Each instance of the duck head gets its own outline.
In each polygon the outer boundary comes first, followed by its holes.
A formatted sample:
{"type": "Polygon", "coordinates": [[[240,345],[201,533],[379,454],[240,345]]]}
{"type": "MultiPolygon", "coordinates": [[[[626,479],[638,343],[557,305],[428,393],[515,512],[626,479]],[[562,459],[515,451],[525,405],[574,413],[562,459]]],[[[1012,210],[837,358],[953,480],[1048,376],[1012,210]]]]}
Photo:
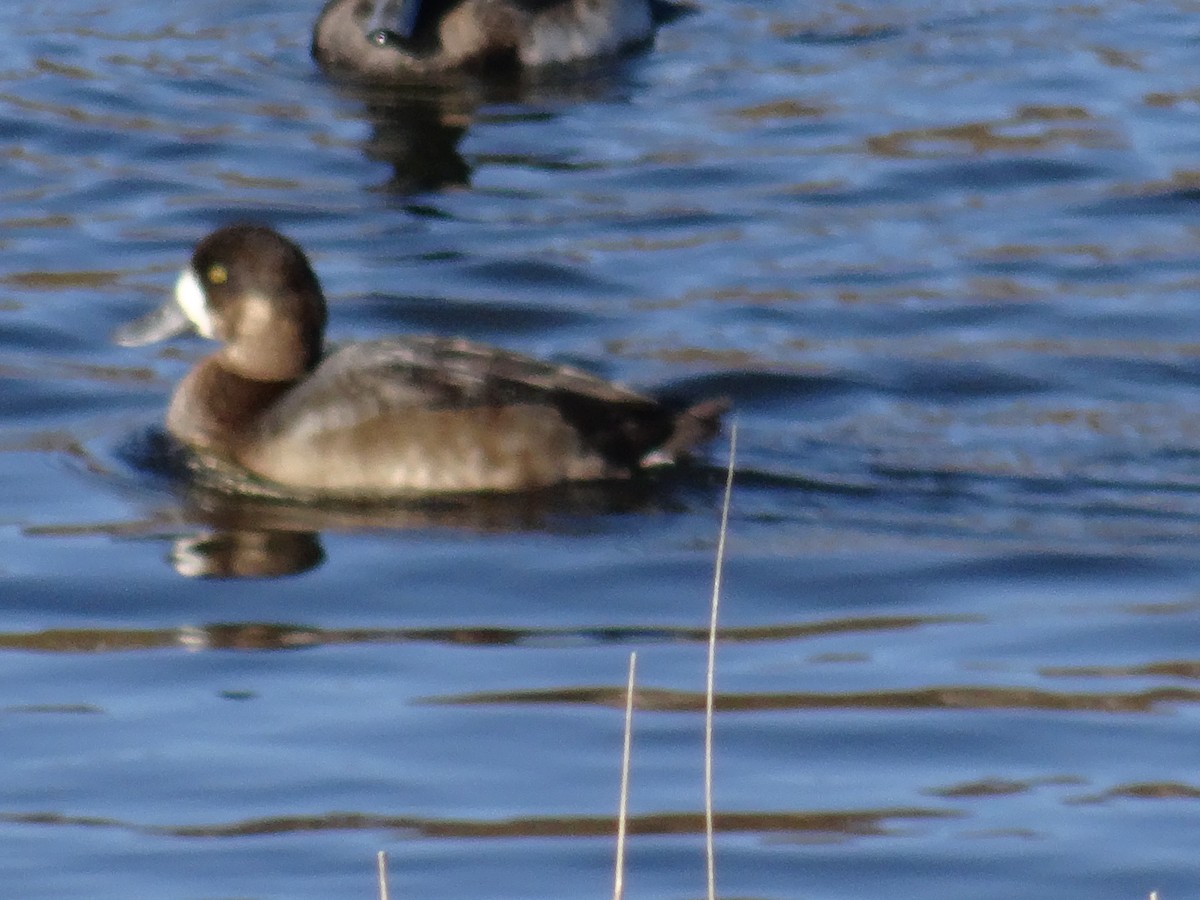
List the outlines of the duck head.
{"type": "Polygon", "coordinates": [[[302,249],[272,229],[258,225],[230,225],[214,231],[198,244],[188,265],[178,277],[172,296],[156,310],[118,329],[112,337],[119,345],[134,346],[163,341],[189,331],[222,344],[218,354],[222,365],[230,371],[257,381],[287,381],[313,368],[320,357],[326,318],[325,303],[321,288],[302,249]]]}

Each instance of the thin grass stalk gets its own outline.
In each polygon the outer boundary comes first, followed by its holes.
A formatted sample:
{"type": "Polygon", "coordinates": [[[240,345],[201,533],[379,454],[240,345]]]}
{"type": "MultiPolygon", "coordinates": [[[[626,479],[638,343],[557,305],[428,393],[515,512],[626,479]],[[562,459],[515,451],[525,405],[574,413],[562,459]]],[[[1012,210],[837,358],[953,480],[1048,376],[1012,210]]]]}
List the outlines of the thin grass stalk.
{"type": "Polygon", "coordinates": [[[631,651],[628,669],[619,801],[613,894],[613,900],[622,900],[624,891],[625,851],[627,832],[629,781],[631,762],[631,747],[636,663],[637,653],[631,651]]]}
{"type": "Polygon", "coordinates": [[[704,783],[706,875],[708,900],[716,900],[715,872],[715,838],[714,834],[713,769],[715,678],[715,669],[719,600],[721,588],[737,446],[737,421],[731,426],[729,454],[717,547],[711,600],[706,673],[704,740],[704,783]]]}
{"type": "Polygon", "coordinates": [[[377,852],[377,868],[378,882],[379,900],[388,900],[389,896],[388,883],[388,860],[386,851],[381,850],[377,852]]]}

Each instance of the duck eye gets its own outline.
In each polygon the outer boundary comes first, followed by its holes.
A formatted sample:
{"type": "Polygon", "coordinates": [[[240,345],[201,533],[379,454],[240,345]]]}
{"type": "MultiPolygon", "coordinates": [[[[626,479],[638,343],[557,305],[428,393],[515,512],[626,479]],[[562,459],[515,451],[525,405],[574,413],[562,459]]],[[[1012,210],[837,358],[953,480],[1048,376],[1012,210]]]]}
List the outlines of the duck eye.
{"type": "Polygon", "coordinates": [[[228,279],[228,273],[226,268],[220,264],[213,264],[207,271],[207,279],[211,284],[220,285],[225,283],[228,279]]]}

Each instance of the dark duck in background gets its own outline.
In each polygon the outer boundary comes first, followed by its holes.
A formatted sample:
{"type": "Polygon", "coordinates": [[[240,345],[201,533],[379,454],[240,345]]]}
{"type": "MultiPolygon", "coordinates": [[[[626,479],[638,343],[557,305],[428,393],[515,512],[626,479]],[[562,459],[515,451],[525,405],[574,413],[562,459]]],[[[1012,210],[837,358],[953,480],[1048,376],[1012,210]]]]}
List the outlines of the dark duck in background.
{"type": "Polygon", "coordinates": [[[412,79],[460,69],[532,68],[573,63],[610,56],[650,43],[657,25],[678,15],[683,8],[660,0],[328,0],[314,26],[312,56],[327,71],[371,80],[412,79]]]}

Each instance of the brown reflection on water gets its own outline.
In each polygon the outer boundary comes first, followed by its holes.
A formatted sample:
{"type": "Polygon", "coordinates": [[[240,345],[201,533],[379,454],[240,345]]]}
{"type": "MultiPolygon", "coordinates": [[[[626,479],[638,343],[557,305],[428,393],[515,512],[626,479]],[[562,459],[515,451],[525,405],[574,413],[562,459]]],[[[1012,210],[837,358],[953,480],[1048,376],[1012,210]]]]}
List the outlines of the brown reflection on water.
{"type": "MultiPolygon", "coordinates": [[[[98,384],[135,385],[153,384],[158,378],[150,369],[141,367],[103,366],[60,361],[42,361],[35,367],[6,362],[0,366],[0,377],[32,381],[57,380],[81,380],[98,384]]],[[[44,432],[32,432],[19,440],[15,440],[0,449],[6,450],[19,449],[24,444],[35,446],[43,439],[44,432]]]]}
{"type": "Polygon", "coordinates": [[[91,715],[104,713],[104,708],[90,704],[26,704],[0,707],[0,713],[15,714],[42,714],[65,715],[91,715]]]}
{"type": "MultiPolygon", "coordinates": [[[[146,826],[110,818],[65,815],[51,812],[0,813],[0,822],[14,824],[117,828],[144,833],[193,838],[228,838],[324,831],[401,831],[418,837],[450,839],[608,837],[616,834],[616,819],[608,816],[579,816],[521,817],[493,820],[467,819],[436,819],[413,816],[341,812],[301,816],[265,817],[211,825],[146,826]]],[[[813,832],[848,836],[882,836],[894,832],[890,822],[953,818],[960,814],[952,810],[912,807],[868,810],[716,813],[714,820],[715,831],[726,833],[792,833],[813,832]]],[[[630,817],[627,824],[630,835],[694,835],[704,833],[705,821],[701,813],[669,812],[630,817]]]]}
{"type": "Polygon", "coordinates": [[[833,111],[833,106],[800,101],[794,98],[785,98],[740,107],[733,110],[732,114],[736,117],[758,125],[764,122],[779,120],[827,118],[833,111]]]}
{"type": "Polygon", "coordinates": [[[952,125],[895,131],[867,138],[867,148],[872,154],[892,158],[944,158],[948,147],[959,148],[976,155],[989,152],[1023,153],[1067,147],[1110,148],[1119,145],[1118,139],[1082,108],[1073,106],[1023,106],[1012,116],[989,122],[970,122],[952,125]]]}
{"type": "Polygon", "coordinates": [[[200,140],[209,139],[229,133],[230,129],[216,129],[182,125],[149,116],[126,116],[93,108],[86,108],[76,105],[32,100],[15,93],[5,91],[0,93],[0,104],[52,121],[57,120],[67,126],[93,126],[114,133],[128,133],[177,134],[181,140],[200,140]]]}
{"type": "Polygon", "coordinates": [[[1118,666],[1107,666],[1101,665],[1044,667],[1039,669],[1039,674],[1048,677],[1086,677],[1099,678],[1122,677],[1161,677],[1191,679],[1200,679],[1200,660],[1169,660],[1138,665],[1118,666]]]}
{"type": "MultiPolygon", "coordinates": [[[[220,623],[164,629],[54,629],[35,632],[0,633],[0,650],[46,653],[115,653],[179,646],[192,650],[215,649],[274,650],[349,644],[386,644],[416,642],[453,645],[512,646],[527,644],[551,646],[632,642],[645,643],[705,643],[708,639],[707,629],[669,626],[599,626],[588,628],[518,628],[487,626],[463,626],[447,628],[365,628],[339,629],[308,627],[297,623],[220,623]]],[[[839,619],[816,622],[720,629],[718,637],[722,643],[748,643],[795,640],[834,634],[905,630],[927,626],[983,620],[966,616],[905,616],[839,619]]]]}
{"type": "Polygon", "coordinates": [[[1080,796],[1068,801],[1074,804],[1098,804],[1117,799],[1147,799],[1154,800],[1175,799],[1200,800],[1200,787],[1178,782],[1155,782],[1135,782],[1118,785],[1100,793],[1080,796]]]}
{"type": "MultiPolygon", "coordinates": [[[[714,707],[717,712],[735,712],[822,709],[905,710],[932,709],[957,710],[994,710],[1001,709],[1070,712],[1140,713],[1161,712],[1171,704],[1200,702],[1200,689],[1164,688],[1128,693],[1066,693],[1020,688],[968,686],[941,686],[915,689],[825,693],[803,692],[716,694],[714,707]]],[[[425,698],[423,702],[450,705],[487,704],[584,704],[622,708],[625,702],[623,688],[615,687],[584,687],[502,692],[481,692],[425,698]]],[[[667,712],[702,712],[705,707],[704,693],[639,687],[634,698],[637,709],[667,712]]]]}
{"type": "Polygon", "coordinates": [[[928,789],[924,793],[933,796],[945,798],[961,798],[1007,796],[1027,793],[1039,787],[1050,786],[1072,786],[1084,784],[1084,779],[1075,776],[1064,775],[1018,780],[999,778],[988,778],[941,787],[928,789]]]}
{"type": "Polygon", "coordinates": [[[66,288],[78,288],[95,289],[110,288],[120,283],[124,273],[117,271],[38,271],[16,272],[0,277],[0,285],[27,290],[60,290],[66,288]]]}

